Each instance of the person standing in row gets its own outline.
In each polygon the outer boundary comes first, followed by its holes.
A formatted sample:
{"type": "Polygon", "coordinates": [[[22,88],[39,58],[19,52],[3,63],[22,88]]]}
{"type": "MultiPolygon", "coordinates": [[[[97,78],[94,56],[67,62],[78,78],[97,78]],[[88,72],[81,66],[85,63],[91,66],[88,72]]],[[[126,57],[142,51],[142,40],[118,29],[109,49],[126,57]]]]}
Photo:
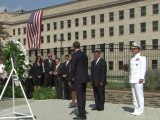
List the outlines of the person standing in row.
{"type": "Polygon", "coordinates": [[[58,99],[63,99],[63,94],[62,81],[62,66],[63,66],[61,62],[60,58],[56,58],[56,65],[54,69],[53,75],[55,76],[55,80],[54,78],[55,82],[55,86],[58,97],[58,99]]]}
{"type": "Polygon", "coordinates": [[[70,56],[69,55],[65,55],[65,62],[63,64],[63,70],[62,77],[63,81],[64,95],[64,99],[66,99],[70,100],[71,98],[71,92],[69,88],[69,83],[68,79],[69,75],[69,68],[70,56]]]}
{"type": "Polygon", "coordinates": [[[32,98],[33,88],[34,84],[33,86],[33,80],[34,76],[33,78],[34,74],[34,70],[32,65],[28,66],[30,67],[28,72],[28,76],[25,80],[25,90],[26,96],[29,100],[30,99],[32,98]]]}
{"type": "Polygon", "coordinates": [[[79,113],[80,114],[76,117],[72,119],[79,120],[83,120],[81,119],[85,120],[86,118],[86,113],[85,109],[86,101],[86,90],[88,79],[89,79],[88,74],[88,58],[86,54],[80,50],[80,43],[77,41],[76,40],[73,44],[74,53],[72,54],[71,67],[70,77],[69,80],[71,81],[73,77],[75,80],[75,84],[77,99],[77,105],[79,113]]]}
{"type": "Polygon", "coordinates": [[[91,63],[91,79],[94,93],[95,103],[95,107],[90,110],[104,111],[102,110],[104,110],[105,96],[105,88],[106,80],[107,68],[106,61],[100,57],[101,55],[100,51],[98,50],[96,50],[94,54],[95,60],[94,59],[91,63]]]}
{"type": "Polygon", "coordinates": [[[40,56],[37,56],[34,64],[33,63],[33,68],[34,72],[33,70],[34,74],[34,91],[39,90],[41,83],[42,79],[43,71],[42,61],[40,56]]]}
{"type": "Polygon", "coordinates": [[[146,57],[141,55],[140,51],[141,47],[135,43],[133,43],[131,47],[131,51],[133,55],[131,59],[130,60],[130,67],[129,82],[131,85],[133,101],[134,108],[134,112],[130,114],[134,115],[139,116],[137,115],[142,115],[144,111],[144,96],[143,87],[143,83],[145,83],[146,64],[146,57]]]}
{"type": "Polygon", "coordinates": [[[50,53],[48,53],[48,59],[45,59],[44,62],[44,72],[45,70],[44,79],[44,86],[46,87],[50,87],[51,88],[54,81],[53,75],[53,71],[55,66],[55,62],[52,58],[52,54],[50,53]]]}

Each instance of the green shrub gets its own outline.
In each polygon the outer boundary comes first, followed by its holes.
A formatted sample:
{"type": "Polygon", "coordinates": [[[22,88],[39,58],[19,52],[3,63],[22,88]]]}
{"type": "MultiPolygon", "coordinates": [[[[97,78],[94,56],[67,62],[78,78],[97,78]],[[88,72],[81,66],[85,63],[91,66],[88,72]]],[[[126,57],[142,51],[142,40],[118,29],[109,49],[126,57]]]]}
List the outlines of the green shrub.
{"type": "Polygon", "coordinates": [[[120,83],[112,82],[108,82],[107,89],[109,89],[113,90],[111,89],[116,90],[126,90],[130,89],[130,84],[128,82],[120,83]]]}
{"type": "Polygon", "coordinates": [[[42,87],[38,90],[33,92],[33,99],[39,100],[48,99],[53,99],[57,98],[57,95],[55,89],[48,88],[44,88],[42,87]]]}
{"type": "Polygon", "coordinates": [[[144,88],[145,86],[145,89],[149,90],[154,91],[159,89],[160,91],[160,70],[157,69],[153,70],[149,69],[146,73],[146,82],[144,88]]]}
{"type": "MultiPolygon", "coordinates": [[[[12,91],[12,86],[7,86],[4,92],[3,97],[7,97],[11,98],[13,94],[12,91]]],[[[24,97],[24,96],[20,87],[19,86],[15,86],[15,96],[16,98],[20,98],[24,97]]],[[[0,93],[1,93],[4,87],[5,86],[0,86],[0,93]]]]}

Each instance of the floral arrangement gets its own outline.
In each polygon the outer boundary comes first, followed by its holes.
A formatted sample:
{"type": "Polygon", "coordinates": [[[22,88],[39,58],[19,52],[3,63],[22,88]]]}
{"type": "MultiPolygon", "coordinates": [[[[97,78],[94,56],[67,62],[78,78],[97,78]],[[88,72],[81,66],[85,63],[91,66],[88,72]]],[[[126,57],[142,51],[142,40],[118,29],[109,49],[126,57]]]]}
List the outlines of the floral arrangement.
{"type": "Polygon", "coordinates": [[[13,40],[8,40],[10,41],[6,41],[2,49],[2,57],[4,62],[5,68],[5,69],[7,72],[9,74],[12,68],[11,59],[12,56],[14,62],[15,68],[17,72],[19,79],[22,80],[26,78],[28,74],[29,58],[26,51],[24,47],[19,41],[13,40]]]}

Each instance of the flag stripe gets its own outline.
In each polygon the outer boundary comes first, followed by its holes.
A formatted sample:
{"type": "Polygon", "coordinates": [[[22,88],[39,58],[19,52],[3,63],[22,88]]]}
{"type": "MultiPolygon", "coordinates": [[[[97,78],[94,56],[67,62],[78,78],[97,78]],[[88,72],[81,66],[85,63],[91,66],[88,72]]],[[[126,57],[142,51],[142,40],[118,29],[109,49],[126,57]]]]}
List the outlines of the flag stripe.
{"type": "Polygon", "coordinates": [[[27,37],[28,45],[29,49],[35,49],[40,48],[40,45],[41,31],[42,17],[43,11],[41,10],[34,12],[31,13],[27,26],[27,37]]]}

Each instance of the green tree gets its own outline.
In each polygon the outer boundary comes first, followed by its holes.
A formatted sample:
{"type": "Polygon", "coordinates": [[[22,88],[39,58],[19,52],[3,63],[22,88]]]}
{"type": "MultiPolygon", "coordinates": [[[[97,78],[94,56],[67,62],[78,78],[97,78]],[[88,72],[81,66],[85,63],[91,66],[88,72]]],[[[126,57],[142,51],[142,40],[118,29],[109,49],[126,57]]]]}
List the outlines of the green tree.
{"type": "Polygon", "coordinates": [[[3,46],[2,41],[3,40],[5,40],[10,37],[9,33],[7,32],[3,26],[3,24],[4,23],[0,22],[0,57],[1,55],[3,46]]]}
{"type": "Polygon", "coordinates": [[[9,33],[7,32],[3,26],[3,24],[4,23],[0,22],[0,40],[4,40],[10,37],[9,33]]]}

